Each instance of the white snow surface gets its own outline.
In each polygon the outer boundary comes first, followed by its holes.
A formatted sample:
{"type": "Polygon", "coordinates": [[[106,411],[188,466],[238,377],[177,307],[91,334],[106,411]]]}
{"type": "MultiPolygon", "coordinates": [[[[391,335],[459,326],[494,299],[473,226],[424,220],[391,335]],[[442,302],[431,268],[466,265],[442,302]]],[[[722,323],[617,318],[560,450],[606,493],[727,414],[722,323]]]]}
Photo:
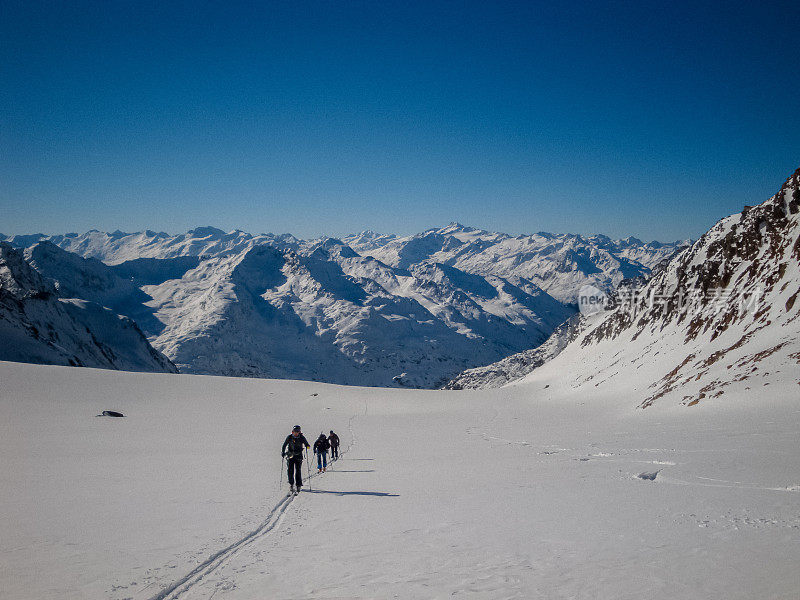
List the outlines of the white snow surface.
{"type": "Polygon", "coordinates": [[[536,382],[493,390],[450,392],[345,387],[307,382],[117,372],[0,362],[0,586],[4,597],[19,599],[108,599],[413,598],[670,599],[794,599],[800,586],[800,466],[797,382],[788,377],[750,391],[731,386],[723,395],[690,408],[661,402],[641,411],[624,378],[598,389],[573,390],[570,373],[537,371],[536,382]],[[326,473],[314,476],[300,495],[289,499],[278,450],[293,424],[300,423],[311,443],[320,431],[336,430],[342,440],[342,458],[326,473]],[[104,409],[123,411],[125,418],[95,418],[104,409]]]}

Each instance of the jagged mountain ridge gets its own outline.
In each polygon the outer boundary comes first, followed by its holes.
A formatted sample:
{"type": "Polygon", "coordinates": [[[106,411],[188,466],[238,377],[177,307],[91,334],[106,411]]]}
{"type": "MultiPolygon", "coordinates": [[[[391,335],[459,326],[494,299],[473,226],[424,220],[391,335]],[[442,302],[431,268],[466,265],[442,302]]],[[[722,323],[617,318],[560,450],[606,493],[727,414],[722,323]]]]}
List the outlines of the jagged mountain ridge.
{"type": "MultiPolygon", "coordinates": [[[[228,233],[207,226],[176,236],[149,231],[132,234],[92,232],[59,236],[17,236],[11,241],[25,246],[28,259],[64,293],[98,302],[136,320],[155,345],[186,372],[310,379],[352,384],[436,387],[467,368],[487,364],[537,346],[576,310],[551,297],[538,284],[542,277],[515,275],[505,277],[484,269],[461,269],[447,253],[460,250],[461,265],[502,243],[507,254],[519,250],[511,236],[453,225],[406,239],[366,232],[352,238],[361,252],[334,238],[305,241],[287,235],[228,233]],[[389,247],[406,258],[395,267],[369,255],[365,248],[379,251],[389,247]]],[[[628,259],[609,259],[610,253],[598,245],[631,248],[654,259],[674,250],[658,244],[642,245],[636,239],[618,243],[597,235],[598,249],[591,250],[607,262],[584,270],[602,272],[608,285],[623,274],[618,268],[628,259]]],[[[583,284],[587,276],[562,264],[561,287],[583,284]]],[[[646,272],[648,268],[638,261],[632,272],[646,272]]],[[[577,236],[567,236],[574,245],[587,243],[577,236]]],[[[517,261],[531,266],[531,259],[520,256],[517,261]]],[[[564,237],[541,234],[557,241],[564,237]]],[[[510,271],[507,264],[497,271],[510,271]]]]}
{"type": "Polygon", "coordinates": [[[531,284],[524,289],[498,277],[482,278],[427,261],[408,270],[395,269],[369,257],[362,257],[338,240],[328,239],[305,245],[303,252],[261,244],[211,257],[179,257],[168,259],[137,259],[114,265],[79,257],[45,241],[25,250],[32,264],[68,294],[89,298],[137,318],[155,346],[172,359],[184,372],[248,376],[312,379],[351,384],[435,387],[466,367],[494,360],[544,341],[552,330],[574,312],[531,284]]]}
{"type": "Polygon", "coordinates": [[[369,255],[397,268],[406,268],[421,261],[432,260],[473,274],[500,276],[513,281],[517,278],[523,278],[533,282],[559,300],[566,303],[574,303],[577,292],[583,285],[591,284],[610,293],[623,279],[646,275],[655,265],[668,258],[687,245],[688,241],[664,244],[657,242],[644,243],[632,237],[616,241],[602,235],[588,237],[572,234],[559,235],[542,232],[531,235],[512,236],[463,226],[454,222],[447,227],[429,230],[413,236],[398,238],[391,236],[380,237],[370,231],[345,237],[343,241],[362,254],[369,255]]]}
{"type": "Polygon", "coordinates": [[[518,381],[533,382],[555,372],[570,373],[562,378],[565,385],[590,391],[618,378],[629,380],[638,405],[643,408],[670,401],[690,406],[719,397],[732,388],[750,389],[789,382],[800,384],[800,192],[800,168],[787,179],[777,194],[763,203],[721,220],[697,241],[658,270],[643,286],[617,295],[613,309],[590,317],[586,329],[553,360],[518,381]]]}
{"type": "Polygon", "coordinates": [[[297,248],[301,241],[288,234],[279,235],[267,234],[254,235],[238,230],[227,232],[208,226],[196,228],[185,233],[176,235],[148,230],[142,232],[128,233],[117,230],[111,233],[91,230],[83,234],[71,233],[51,236],[42,234],[22,235],[6,237],[5,241],[18,248],[27,248],[43,241],[49,241],[63,249],[86,258],[95,258],[109,265],[115,265],[138,259],[168,259],[180,257],[208,257],[239,252],[254,245],[267,244],[279,247],[297,248]]]}
{"type": "Polygon", "coordinates": [[[0,340],[0,360],[153,372],[178,372],[173,364],[150,345],[144,335],[133,320],[119,315],[96,303],[82,299],[58,297],[57,289],[26,262],[23,254],[0,241],[0,340]]]}
{"type": "MultiPolygon", "coordinates": [[[[577,290],[588,283],[610,292],[624,279],[648,274],[653,267],[687,245],[688,241],[667,243],[645,242],[632,237],[617,241],[602,235],[586,237],[573,234],[540,233],[516,236],[452,224],[406,237],[379,234],[369,231],[343,237],[342,242],[360,255],[371,256],[395,268],[406,269],[415,264],[431,261],[450,266],[471,274],[502,277],[516,284],[530,281],[564,303],[574,303],[577,290]]],[[[200,227],[178,235],[150,231],[131,233],[90,231],[86,233],[48,236],[42,234],[13,236],[6,240],[16,247],[26,248],[44,239],[86,258],[96,258],[112,266],[141,258],[164,259],[184,256],[209,257],[240,252],[249,247],[266,244],[307,254],[326,240],[301,240],[289,234],[251,234],[238,230],[227,232],[211,227],[200,227]]]]}

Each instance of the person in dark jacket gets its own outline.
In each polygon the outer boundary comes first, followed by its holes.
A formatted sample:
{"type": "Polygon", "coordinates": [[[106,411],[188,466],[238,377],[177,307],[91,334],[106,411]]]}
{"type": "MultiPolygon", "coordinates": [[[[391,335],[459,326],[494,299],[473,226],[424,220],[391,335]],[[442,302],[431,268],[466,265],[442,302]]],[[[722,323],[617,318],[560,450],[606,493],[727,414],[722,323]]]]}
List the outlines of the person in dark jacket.
{"type": "Polygon", "coordinates": [[[300,425],[296,425],[284,441],[282,448],[282,457],[286,457],[288,468],[288,478],[291,492],[299,492],[302,486],[302,473],[301,469],[304,449],[308,449],[310,445],[302,433],[300,425]]]}
{"type": "Polygon", "coordinates": [[[339,455],[339,450],[340,441],[338,436],[332,429],[328,438],[331,449],[331,460],[334,461],[338,459],[339,455]]]}
{"type": "Polygon", "coordinates": [[[330,447],[328,440],[322,432],[319,437],[315,442],[313,449],[313,452],[317,455],[318,463],[318,472],[325,472],[327,465],[327,452],[330,447]]]}

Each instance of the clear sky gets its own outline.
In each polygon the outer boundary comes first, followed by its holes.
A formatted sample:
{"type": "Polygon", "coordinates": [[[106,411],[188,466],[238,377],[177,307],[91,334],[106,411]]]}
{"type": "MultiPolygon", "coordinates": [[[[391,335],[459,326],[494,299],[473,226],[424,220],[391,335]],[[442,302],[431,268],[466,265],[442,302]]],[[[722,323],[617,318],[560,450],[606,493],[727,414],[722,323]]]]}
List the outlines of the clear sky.
{"type": "Polygon", "coordinates": [[[54,2],[2,0],[0,14],[0,233],[154,229],[177,233],[203,224],[248,231],[338,236],[363,229],[408,234],[454,221],[511,234],[550,231],[665,240],[698,236],[721,217],[769,198],[800,163],[800,45],[797,34],[799,2],[697,2],[634,0],[627,2],[348,2],[154,2],[140,1],[54,2]]]}

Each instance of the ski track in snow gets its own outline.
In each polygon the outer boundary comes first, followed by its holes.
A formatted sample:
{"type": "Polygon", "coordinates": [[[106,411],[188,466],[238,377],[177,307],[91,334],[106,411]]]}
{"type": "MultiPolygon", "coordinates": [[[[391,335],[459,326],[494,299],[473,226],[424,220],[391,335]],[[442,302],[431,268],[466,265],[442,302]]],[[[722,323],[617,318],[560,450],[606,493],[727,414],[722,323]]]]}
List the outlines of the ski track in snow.
{"type": "MultiPolygon", "coordinates": [[[[255,542],[263,539],[279,528],[283,521],[289,507],[298,496],[292,495],[286,495],[272,508],[263,522],[254,530],[225,548],[210,556],[182,578],[157,594],[150,597],[150,600],[176,600],[191,590],[206,578],[222,567],[226,565],[243,549],[255,542]]],[[[357,439],[354,432],[353,421],[359,415],[354,415],[349,418],[348,428],[350,435],[350,442],[346,448],[340,452],[340,457],[346,454],[355,446],[357,439]]],[[[310,481],[322,473],[310,473],[307,478],[309,491],[313,490],[310,481]]],[[[367,415],[367,405],[365,401],[363,416],[367,415]]],[[[210,597],[217,593],[215,588],[210,597]]],[[[310,458],[306,462],[310,465],[310,458]]],[[[282,467],[282,476],[285,474],[282,467]]]]}
{"type": "Polygon", "coordinates": [[[784,492],[795,492],[800,491],[800,486],[794,485],[777,487],[735,482],[725,482],[725,480],[718,480],[706,477],[696,476],[697,479],[708,481],[715,481],[719,483],[692,482],[671,477],[660,478],[659,481],[666,483],[675,485],[709,487],[754,490],[784,492]]]}
{"type": "Polygon", "coordinates": [[[286,496],[271,510],[267,518],[261,526],[233,544],[211,556],[180,580],[158,594],[153,596],[151,600],[165,600],[178,598],[221,566],[240,550],[256,540],[267,535],[277,527],[281,522],[286,510],[293,500],[294,496],[286,496]]]}

